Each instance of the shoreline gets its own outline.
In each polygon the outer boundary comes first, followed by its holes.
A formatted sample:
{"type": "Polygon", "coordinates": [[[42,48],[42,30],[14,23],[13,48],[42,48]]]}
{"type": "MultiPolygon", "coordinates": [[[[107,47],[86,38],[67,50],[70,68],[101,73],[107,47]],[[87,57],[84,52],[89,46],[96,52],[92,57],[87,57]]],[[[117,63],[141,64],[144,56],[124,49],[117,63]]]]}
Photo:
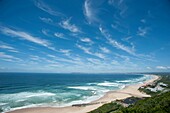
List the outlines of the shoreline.
{"type": "Polygon", "coordinates": [[[5,113],[40,113],[38,112],[45,113],[58,113],[56,112],[65,113],[85,113],[93,110],[96,109],[104,104],[112,102],[112,101],[124,99],[132,96],[139,97],[150,97],[150,95],[148,95],[139,91],[138,89],[143,86],[153,83],[154,81],[159,79],[160,77],[156,75],[149,75],[154,77],[153,78],[149,80],[145,81],[141,84],[137,84],[129,85],[122,89],[107,92],[104,96],[96,100],[86,104],[76,104],[71,106],[65,107],[38,107],[26,108],[10,111],[5,113]]]}

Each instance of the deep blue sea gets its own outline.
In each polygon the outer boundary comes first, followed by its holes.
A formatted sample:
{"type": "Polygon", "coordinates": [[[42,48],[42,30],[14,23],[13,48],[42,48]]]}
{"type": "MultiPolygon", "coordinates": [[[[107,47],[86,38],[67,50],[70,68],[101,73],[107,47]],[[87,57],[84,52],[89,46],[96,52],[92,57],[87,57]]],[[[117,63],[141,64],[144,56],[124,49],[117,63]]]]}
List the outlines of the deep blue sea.
{"type": "Polygon", "coordinates": [[[111,90],[115,90],[124,88],[127,85],[141,83],[146,80],[151,79],[151,76],[147,75],[135,74],[53,74],[23,73],[0,73],[0,109],[7,111],[22,108],[40,106],[68,106],[73,104],[86,103],[90,102],[97,99],[101,97],[107,92],[111,90]]]}

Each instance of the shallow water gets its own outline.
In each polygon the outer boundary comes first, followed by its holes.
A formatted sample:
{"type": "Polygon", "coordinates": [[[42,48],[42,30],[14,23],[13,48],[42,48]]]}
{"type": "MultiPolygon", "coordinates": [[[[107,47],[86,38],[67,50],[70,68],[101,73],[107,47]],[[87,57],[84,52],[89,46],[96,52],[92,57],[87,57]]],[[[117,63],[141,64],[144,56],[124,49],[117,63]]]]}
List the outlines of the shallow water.
{"type": "Polygon", "coordinates": [[[68,106],[74,104],[85,103],[90,102],[97,99],[101,97],[107,92],[111,90],[115,90],[124,88],[127,85],[141,83],[146,80],[151,79],[151,76],[147,75],[129,74],[51,74],[19,73],[0,73],[0,108],[5,111],[7,111],[22,108],[40,106],[68,106]]]}

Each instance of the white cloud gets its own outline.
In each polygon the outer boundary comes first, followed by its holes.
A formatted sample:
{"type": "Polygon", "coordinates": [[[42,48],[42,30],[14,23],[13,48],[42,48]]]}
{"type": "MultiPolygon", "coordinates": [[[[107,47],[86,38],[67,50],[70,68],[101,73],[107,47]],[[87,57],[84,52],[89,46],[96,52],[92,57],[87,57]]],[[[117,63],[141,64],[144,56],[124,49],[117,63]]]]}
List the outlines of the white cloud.
{"type": "Polygon", "coordinates": [[[15,49],[15,48],[4,43],[0,42],[0,49],[4,49],[10,51],[10,52],[14,52],[18,53],[19,51],[15,49]]]}
{"type": "Polygon", "coordinates": [[[101,60],[92,58],[87,58],[87,60],[94,64],[101,64],[101,60]]]}
{"type": "Polygon", "coordinates": [[[153,62],[157,61],[153,59],[155,58],[151,56],[150,55],[142,54],[137,54],[135,48],[134,44],[131,42],[128,43],[132,46],[127,46],[113,39],[111,35],[104,29],[100,26],[99,29],[102,35],[105,37],[109,44],[116,48],[126,52],[130,54],[131,55],[132,55],[140,59],[141,60],[155,61],[153,62]]]}
{"type": "Polygon", "coordinates": [[[0,57],[3,58],[9,58],[13,59],[14,57],[10,55],[5,54],[4,52],[0,52],[0,57]]]}
{"type": "Polygon", "coordinates": [[[107,33],[108,32],[101,27],[99,27],[99,29],[102,34],[112,46],[116,48],[124,51],[130,54],[135,55],[135,51],[134,48],[126,46],[115,40],[111,38],[111,35],[107,33]]]}
{"type": "Polygon", "coordinates": [[[110,53],[110,50],[105,47],[100,47],[101,51],[105,53],[110,53]]]}
{"type": "Polygon", "coordinates": [[[40,20],[46,23],[53,23],[53,20],[50,18],[48,18],[40,17],[40,20]]]}
{"type": "Polygon", "coordinates": [[[78,44],[76,44],[77,47],[85,52],[85,53],[90,54],[91,54],[90,49],[91,48],[84,47],[78,44]]]}
{"type": "Polygon", "coordinates": [[[125,15],[125,14],[128,8],[128,7],[125,2],[125,0],[108,0],[108,4],[113,6],[117,11],[114,11],[118,13],[116,13],[114,14],[122,17],[125,15]]]}
{"type": "Polygon", "coordinates": [[[54,33],[55,36],[62,39],[68,39],[66,38],[65,37],[63,33],[55,32],[57,33],[54,33]]]}
{"type": "Polygon", "coordinates": [[[124,0],[108,0],[108,4],[113,5],[121,5],[122,4],[124,0]]]}
{"type": "Polygon", "coordinates": [[[97,14],[98,12],[94,6],[97,4],[93,4],[91,0],[85,0],[84,7],[84,14],[86,18],[90,24],[93,22],[97,22],[100,20],[97,18],[97,14]]]}
{"type": "Polygon", "coordinates": [[[119,54],[116,53],[115,55],[119,58],[121,58],[125,60],[123,61],[129,62],[130,61],[130,57],[128,56],[123,55],[119,54]]]}
{"type": "Polygon", "coordinates": [[[133,38],[132,36],[128,36],[124,38],[123,39],[123,40],[129,42],[129,40],[133,38]]]}
{"type": "Polygon", "coordinates": [[[46,36],[51,36],[48,34],[49,30],[47,29],[42,29],[42,33],[46,36]]]}
{"type": "Polygon", "coordinates": [[[15,61],[23,61],[19,58],[15,57],[11,55],[9,55],[3,52],[0,52],[0,57],[2,60],[14,62],[15,61]]]}
{"type": "Polygon", "coordinates": [[[170,67],[166,66],[156,66],[157,69],[165,70],[170,69],[170,67]]]}
{"type": "Polygon", "coordinates": [[[52,58],[52,61],[49,61],[52,63],[56,61],[64,62],[74,64],[81,65],[82,63],[82,61],[76,57],[74,57],[70,59],[58,57],[53,55],[47,54],[48,57],[52,58]]]}
{"type": "Polygon", "coordinates": [[[148,66],[149,67],[145,67],[148,69],[152,69],[152,68],[148,66]]]}
{"type": "Polygon", "coordinates": [[[145,37],[148,32],[149,28],[147,27],[141,28],[143,27],[139,27],[138,30],[137,35],[142,36],[140,37],[145,37]]]}
{"type": "Polygon", "coordinates": [[[89,38],[81,38],[80,40],[83,42],[91,42],[91,39],[89,38]]]}
{"type": "Polygon", "coordinates": [[[67,56],[69,56],[71,53],[70,54],[71,50],[67,49],[60,49],[59,52],[63,53],[67,56]]]}
{"type": "Polygon", "coordinates": [[[111,64],[115,65],[119,65],[119,62],[115,60],[113,60],[112,59],[111,64]]]}
{"type": "Polygon", "coordinates": [[[28,41],[35,43],[39,45],[44,46],[50,49],[54,50],[54,48],[49,46],[51,45],[47,40],[41,39],[38,37],[33,36],[30,34],[26,32],[16,30],[5,27],[0,27],[1,29],[0,30],[3,34],[8,35],[14,37],[19,37],[28,41]]]}
{"type": "Polygon", "coordinates": [[[3,49],[15,49],[13,47],[6,45],[0,45],[0,48],[3,49]]]}
{"type": "Polygon", "coordinates": [[[43,58],[36,55],[30,55],[30,59],[36,61],[41,61],[42,59],[45,60],[43,58]]]}
{"type": "Polygon", "coordinates": [[[49,54],[47,54],[48,57],[55,58],[56,56],[49,54]]]}
{"type": "Polygon", "coordinates": [[[139,20],[143,23],[146,23],[146,20],[144,19],[139,20]]]}
{"type": "Polygon", "coordinates": [[[60,12],[54,10],[49,6],[43,2],[41,1],[43,0],[36,0],[35,2],[35,6],[45,12],[46,12],[51,15],[56,16],[63,16],[65,15],[60,12]]]}
{"type": "Polygon", "coordinates": [[[106,58],[104,54],[96,52],[91,54],[95,56],[96,56],[102,59],[105,59],[106,58]]]}
{"type": "Polygon", "coordinates": [[[124,34],[128,34],[129,32],[129,30],[128,26],[127,26],[122,22],[119,21],[121,20],[114,20],[113,24],[111,24],[111,27],[119,32],[124,34]]]}
{"type": "Polygon", "coordinates": [[[82,50],[86,53],[90,55],[92,55],[100,58],[103,59],[105,58],[105,55],[101,53],[97,52],[91,52],[90,49],[92,48],[89,48],[76,44],[77,47],[82,50]]]}
{"type": "Polygon", "coordinates": [[[93,41],[89,38],[80,38],[81,41],[89,44],[93,44],[93,41]]]}
{"type": "Polygon", "coordinates": [[[126,46],[118,42],[117,41],[110,38],[108,38],[108,40],[110,44],[118,49],[120,49],[130,54],[135,55],[134,50],[134,49],[126,46]]]}
{"type": "Polygon", "coordinates": [[[60,26],[65,29],[75,33],[80,32],[81,32],[80,28],[78,27],[74,24],[72,24],[70,23],[71,19],[72,18],[68,18],[70,19],[64,20],[58,24],[60,25],[60,26]]]}

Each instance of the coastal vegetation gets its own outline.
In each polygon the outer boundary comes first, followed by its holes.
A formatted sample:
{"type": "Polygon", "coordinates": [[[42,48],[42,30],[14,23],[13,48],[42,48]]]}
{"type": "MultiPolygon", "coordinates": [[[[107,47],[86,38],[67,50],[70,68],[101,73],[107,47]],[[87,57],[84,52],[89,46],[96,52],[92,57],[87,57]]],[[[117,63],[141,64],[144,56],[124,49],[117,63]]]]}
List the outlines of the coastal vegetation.
{"type": "Polygon", "coordinates": [[[152,98],[148,98],[141,100],[140,100],[136,103],[135,104],[125,108],[121,109],[120,109],[114,113],[170,113],[170,92],[167,92],[165,93],[151,97],[152,98]]]}
{"type": "Polygon", "coordinates": [[[154,75],[157,75],[161,78],[159,79],[153,83],[145,86],[144,87],[140,87],[139,90],[139,91],[143,92],[152,96],[160,94],[164,92],[166,92],[170,90],[170,73],[161,73],[157,74],[154,75]]]}
{"type": "Polygon", "coordinates": [[[170,113],[170,92],[168,92],[158,95],[148,98],[147,98],[140,100],[133,105],[127,106],[129,107],[124,107],[120,104],[115,103],[117,102],[112,102],[104,105],[93,111],[89,112],[90,113],[170,113]]]}
{"type": "Polygon", "coordinates": [[[97,109],[94,110],[88,113],[111,113],[112,112],[123,108],[123,106],[114,102],[110,102],[112,103],[108,103],[103,105],[97,109]]]}
{"type": "MultiPolygon", "coordinates": [[[[170,113],[170,89],[170,74],[165,73],[167,74],[162,73],[164,74],[158,74],[160,75],[160,79],[156,81],[152,84],[139,89],[139,90],[151,95],[152,97],[141,99],[140,99],[134,103],[128,106],[124,106],[124,100],[121,100],[122,103],[119,102],[121,101],[117,101],[106,104],[88,113],[170,113]],[[150,88],[158,88],[156,87],[160,87],[161,90],[157,91],[158,90],[150,90],[150,88]]],[[[133,98],[132,100],[136,99],[132,97],[133,98]]]]}

